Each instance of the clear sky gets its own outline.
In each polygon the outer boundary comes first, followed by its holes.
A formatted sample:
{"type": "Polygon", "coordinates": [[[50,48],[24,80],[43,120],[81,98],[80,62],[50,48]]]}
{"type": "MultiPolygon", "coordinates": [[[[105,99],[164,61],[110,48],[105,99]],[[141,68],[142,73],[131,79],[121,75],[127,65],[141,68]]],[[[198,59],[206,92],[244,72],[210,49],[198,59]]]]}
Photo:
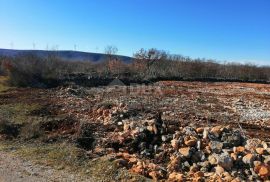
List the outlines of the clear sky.
{"type": "Polygon", "coordinates": [[[200,57],[211,58],[223,61],[251,62],[261,64],[270,64],[270,0],[0,0],[0,48],[33,49],[33,42],[35,45],[35,49],[51,49],[58,45],[60,49],[69,50],[73,50],[75,45],[77,45],[77,50],[92,52],[103,52],[105,45],[113,45],[117,46],[119,50],[118,54],[131,55],[137,50],[141,48],[156,48],[166,50],[172,53],[188,56],[195,58],[200,57]]]}

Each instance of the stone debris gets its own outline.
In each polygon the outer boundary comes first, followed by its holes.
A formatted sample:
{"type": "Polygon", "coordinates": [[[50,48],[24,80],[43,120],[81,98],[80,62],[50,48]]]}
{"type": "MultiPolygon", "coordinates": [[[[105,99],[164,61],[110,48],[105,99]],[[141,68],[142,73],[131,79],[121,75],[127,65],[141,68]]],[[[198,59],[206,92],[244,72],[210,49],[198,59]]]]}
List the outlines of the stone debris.
{"type": "Polygon", "coordinates": [[[114,137],[105,142],[114,142],[114,146],[115,156],[115,161],[120,167],[124,167],[135,173],[143,175],[157,181],[241,181],[256,180],[260,181],[270,179],[270,152],[269,154],[270,143],[255,139],[249,139],[242,136],[238,130],[233,129],[229,126],[220,126],[201,128],[192,127],[188,126],[177,129],[172,133],[168,132],[166,125],[161,119],[160,115],[156,114],[146,120],[142,120],[135,123],[131,121],[124,121],[131,127],[125,127],[125,125],[120,125],[116,132],[114,132],[114,137]],[[237,137],[238,142],[229,142],[233,139],[225,136],[232,135],[235,141],[237,137]],[[166,140],[162,139],[164,136],[166,140]]]}

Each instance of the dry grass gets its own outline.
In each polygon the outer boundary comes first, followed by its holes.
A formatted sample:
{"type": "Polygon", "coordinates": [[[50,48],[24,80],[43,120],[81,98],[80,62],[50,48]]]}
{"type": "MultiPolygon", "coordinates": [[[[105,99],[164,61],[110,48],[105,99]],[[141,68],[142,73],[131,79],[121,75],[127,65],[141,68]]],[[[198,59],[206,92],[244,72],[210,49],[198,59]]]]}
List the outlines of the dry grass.
{"type": "Polygon", "coordinates": [[[6,85],[6,82],[8,78],[5,76],[0,76],[0,92],[7,91],[9,88],[10,90],[10,87],[6,85]]]}
{"type": "Polygon", "coordinates": [[[32,122],[34,118],[30,116],[30,113],[33,111],[40,109],[40,106],[37,104],[24,104],[19,103],[15,104],[12,104],[0,105],[0,114],[2,117],[15,124],[22,124],[32,122]]]}
{"type": "Polygon", "coordinates": [[[3,142],[0,146],[0,151],[7,151],[13,155],[22,157],[24,159],[33,161],[35,163],[48,166],[51,166],[57,169],[63,169],[63,168],[75,170],[79,170],[79,165],[83,166],[84,161],[86,161],[86,159],[83,151],[82,150],[77,148],[71,144],[57,144],[59,143],[51,144],[37,144],[39,143],[31,144],[22,144],[18,142],[3,142]]]}
{"type": "Polygon", "coordinates": [[[98,158],[94,160],[89,159],[86,155],[84,150],[78,148],[71,144],[62,143],[46,144],[22,144],[18,143],[0,142],[0,151],[8,152],[13,155],[18,156],[24,159],[29,160],[37,164],[43,165],[50,166],[56,169],[60,170],[64,169],[73,173],[78,173],[83,176],[91,177],[91,180],[98,181],[151,181],[151,180],[139,175],[130,173],[125,169],[120,167],[107,156],[98,158]]]}

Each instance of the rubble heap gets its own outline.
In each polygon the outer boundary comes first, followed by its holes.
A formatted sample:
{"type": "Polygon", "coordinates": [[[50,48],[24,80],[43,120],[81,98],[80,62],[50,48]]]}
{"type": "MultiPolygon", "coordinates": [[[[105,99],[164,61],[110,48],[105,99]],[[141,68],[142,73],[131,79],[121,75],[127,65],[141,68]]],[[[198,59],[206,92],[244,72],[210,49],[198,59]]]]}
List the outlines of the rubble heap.
{"type": "MultiPolygon", "coordinates": [[[[198,128],[189,126],[177,128],[172,131],[168,130],[166,123],[162,121],[160,115],[157,115],[156,118],[150,118],[136,122],[130,122],[126,119],[123,123],[118,123],[118,128],[107,137],[104,147],[107,152],[114,156],[115,160],[119,166],[128,168],[132,172],[138,173],[156,180],[181,181],[244,181],[265,180],[270,179],[270,143],[265,142],[258,139],[247,139],[240,130],[233,129],[229,126],[199,127],[198,128]]],[[[100,151],[100,146],[92,151],[100,151]]]]}

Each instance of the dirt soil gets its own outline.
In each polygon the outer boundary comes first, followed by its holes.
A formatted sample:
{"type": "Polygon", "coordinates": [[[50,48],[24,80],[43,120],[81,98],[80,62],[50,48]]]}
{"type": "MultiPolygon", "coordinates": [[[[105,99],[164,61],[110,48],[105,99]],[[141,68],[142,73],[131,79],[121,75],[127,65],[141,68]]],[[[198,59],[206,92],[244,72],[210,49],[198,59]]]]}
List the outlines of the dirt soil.
{"type": "Polygon", "coordinates": [[[68,114],[73,116],[79,120],[93,123],[106,124],[110,123],[110,119],[112,110],[127,110],[131,113],[137,115],[144,115],[151,112],[158,112],[162,113],[162,119],[182,126],[190,125],[201,126],[212,126],[222,124],[230,124],[236,128],[242,128],[248,136],[269,140],[270,136],[270,85],[264,84],[242,83],[215,83],[163,81],[150,86],[146,86],[142,85],[129,87],[105,87],[86,89],[75,89],[69,88],[60,90],[56,94],[57,99],[56,102],[59,107],[58,114],[68,114]]]}
{"type": "Polygon", "coordinates": [[[181,125],[191,124],[204,126],[209,125],[228,124],[232,124],[237,128],[242,127],[248,135],[262,138],[269,139],[270,135],[270,86],[266,84],[240,83],[218,83],[188,82],[165,81],[156,83],[150,86],[146,86],[142,85],[130,87],[109,87],[87,88],[76,88],[42,89],[14,89],[2,92],[0,95],[0,105],[12,104],[16,103],[25,104],[37,104],[43,107],[34,114],[42,115],[68,115],[82,121],[100,123],[102,112],[96,113],[100,106],[101,110],[111,110],[109,109],[102,109],[107,106],[119,106],[124,105],[135,112],[154,111],[162,112],[165,119],[177,122],[181,125]]]}
{"type": "Polygon", "coordinates": [[[11,155],[8,153],[4,152],[0,152],[0,181],[3,182],[20,182],[24,181],[31,182],[36,182],[57,181],[61,182],[86,181],[93,181],[95,180],[87,179],[77,174],[71,174],[70,172],[66,172],[63,170],[56,170],[51,167],[47,166],[43,166],[35,164],[30,161],[27,161],[20,158],[16,156],[11,155]]]}
{"type": "MultiPolygon", "coordinates": [[[[134,160],[147,164],[154,164],[167,173],[169,169],[165,169],[172,154],[172,149],[167,149],[178,130],[188,127],[197,128],[203,127],[228,126],[234,130],[239,130],[242,136],[248,139],[257,138],[266,142],[270,142],[270,85],[264,84],[242,83],[216,83],[169,81],[162,81],[151,85],[115,86],[89,88],[74,86],[49,89],[14,89],[3,91],[0,95],[0,107],[19,103],[28,105],[39,104],[38,109],[33,110],[26,115],[36,118],[40,118],[46,125],[42,125],[45,135],[40,142],[49,142],[62,141],[76,143],[78,147],[85,150],[90,159],[110,155],[115,157],[121,167],[125,167],[132,172],[154,179],[160,179],[152,171],[137,171],[134,166],[125,164],[127,161],[121,161],[123,154],[129,153],[134,160]],[[164,160],[157,160],[157,155],[162,153],[164,160]],[[46,122],[52,118],[57,123],[46,122]]],[[[19,177],[25,169],[22,161],[18,161],[20,167],[13,165],[7,166],[8,160],[14,160],[6,153],[0,153],[1,167],[0,171],[9,174],[6,169],[14,167],[15,175],[19,177]]],[[[34,175],[33,180],[42,178],[52,169],[38,170],[42,174],[34,175]]],[[[161,179],[168,179],[169,174],[161,174],[161,179]]],[[[53,180],[46,178],[48,182],[53,180]]]]}

